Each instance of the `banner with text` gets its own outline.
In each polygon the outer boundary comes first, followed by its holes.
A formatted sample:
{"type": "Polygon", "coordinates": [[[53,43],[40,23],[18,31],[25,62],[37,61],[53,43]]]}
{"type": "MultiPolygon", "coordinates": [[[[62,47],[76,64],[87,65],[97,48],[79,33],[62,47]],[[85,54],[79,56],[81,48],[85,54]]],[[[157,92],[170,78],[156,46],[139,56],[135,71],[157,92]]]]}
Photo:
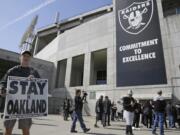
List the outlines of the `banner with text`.
{"type": "Polygon", "coordinates": [[[161,35],[160,28],[158,13],[156,0],[115,0],[116,32],[117,56],[117,86],[128,86],[145,85],[166,84],[167,82],[165,66],[161,35]]]}
{"type": "Polygon", "coordinates": [[[4,115],[4,119],[8,120],[13,119],[23,119],[36,117],[47,116],[48,112],[48,80],[46,79],[40,79],[34,78],[30,80],[27,78],[19,77],[15,77],[9,76],[8,79],[7,88],[7,92],[5,108],[4,115]]]}

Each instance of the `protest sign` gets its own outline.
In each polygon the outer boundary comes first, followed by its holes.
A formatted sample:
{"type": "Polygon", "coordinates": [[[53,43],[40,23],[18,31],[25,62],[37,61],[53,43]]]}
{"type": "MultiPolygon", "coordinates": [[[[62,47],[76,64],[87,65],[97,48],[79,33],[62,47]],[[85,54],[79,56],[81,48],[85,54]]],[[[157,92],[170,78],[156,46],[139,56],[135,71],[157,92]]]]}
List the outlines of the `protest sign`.
{"type": "Polygon", "coordinates": [[[21,119],[37,117],[43,116],[47,116],[48,112],[48,80],[46,79],[40,79],[34,78],[29,80],[28,78],[18,77],[9,76],[8,79],[7,88],[7,92],[5,108],[4,115],[4,119],[8,120],[13,119],[21,119]]]}

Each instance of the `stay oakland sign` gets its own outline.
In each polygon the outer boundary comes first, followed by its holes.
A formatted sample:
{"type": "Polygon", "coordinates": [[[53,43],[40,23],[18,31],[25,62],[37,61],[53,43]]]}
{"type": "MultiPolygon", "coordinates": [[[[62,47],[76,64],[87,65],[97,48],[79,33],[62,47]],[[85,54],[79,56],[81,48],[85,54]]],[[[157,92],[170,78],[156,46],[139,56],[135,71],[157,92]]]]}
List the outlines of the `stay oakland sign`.
{"type": "Polygon", "coordinates": [[[38,79],[34,78],[30,80],[27,78],[10,76],[8,77],[7,88],[7,92],[5,108],[4,115],[4,119],[8,120],[15,119],[23,119],[36,117],[47,116],[48,112],[48,80],[44,79],[38,79]]]}
{"type": "Polygon", "coordinates": [[[117,87],[124,86],[150,85],[163,84],[167,84],[166,72],[165,67],[164,56],[160,29],[158,13],[156,0],[115,0],[115,6],[116,28],[116,33],[117,55],[117,87]]]}

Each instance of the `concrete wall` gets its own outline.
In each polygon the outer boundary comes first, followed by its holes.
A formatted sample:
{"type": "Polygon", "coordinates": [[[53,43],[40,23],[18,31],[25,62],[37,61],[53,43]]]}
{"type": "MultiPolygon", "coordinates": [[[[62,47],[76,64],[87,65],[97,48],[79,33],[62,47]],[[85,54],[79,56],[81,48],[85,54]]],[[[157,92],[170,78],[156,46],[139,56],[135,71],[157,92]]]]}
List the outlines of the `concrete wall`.
{"type": "MultiPolygon", "coordinates": [[[[132,89],[134,90],[134,97],[141,99],[150,99],[154,97],[159,89],[162,89],[165,97],[170,99],[172,96],[172,87],[171,83],[172,77],[180,76],[179,65],[179,57],[180,50],[179,46],[180,40],[180,15],[176,15],[165,18],[163,16],[162,9],[161,0],[157,0],[158,4],[158,8],[161,27],[161,31],[162,35],[165,60],[168,81],[168,85],[156,85],[132,87],[116,87],[116,48],[115,25],[114,16],[113,12],[112,12],[88,22],[83,24],[60,35],[41,51],[35,57],[53,62],[56,68],[57,64],[57,61],[67,58],[67,66],[65,84],[65,88],[54,89],[52,92],[53,96],[63,98],[67,96],[73,97],[75,92],[75,88],[80,88],[86,90],[87,92],[96,91],[97,95],[101,94],[109,96],[112,100],[116,101],[118,100],[127,93],[127,90],[132,89]],[[91,52],[98,50],[104,49],[107,48],[107,85],[89,85],[90,79],[90,74],[91,52]],[[71,71],[72,57],[82,54],[85,54],[84,69],[84,85],[81,87],[70,87],[70,79],[71,71]]],[[[94,112],[95,100],[89,100],[88,102],[92,115],[94,112]]],[[[56,78],[54,73],[54,79],[56,78]]]]}

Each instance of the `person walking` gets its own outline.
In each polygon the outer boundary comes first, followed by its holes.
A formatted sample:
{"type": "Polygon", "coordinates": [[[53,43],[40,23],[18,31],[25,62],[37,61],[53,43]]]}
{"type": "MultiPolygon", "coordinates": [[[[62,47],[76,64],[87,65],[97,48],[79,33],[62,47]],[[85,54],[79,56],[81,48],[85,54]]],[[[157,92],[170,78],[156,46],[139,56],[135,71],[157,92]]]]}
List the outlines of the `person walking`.
{"type": "Polygon", "coordinates": [[[123,106],[120,101],[117,101],[117,109],[118,121],[122,120],[123,122],[123,106]]]}
{"type": "Polygon", "coordinates": [[[94,125],[94,127],[98,128],[99,126],[98,127],[97,123],[100,119],[102,124],[103,109],[103,96],[99,96],[101,97],[97,100],[95,109],[96,115],[96,121],[94,125]]]}
{"type": "Polygon", "coordinates": [[[110,126],[110,120],[111,106],[111,102],[108,97],[109,96],[105,96],[105,99],[103,103],[103,127],[108,126],[106,125],[110,126]]]}
{"type": "Polygon", "coordinates": [[[135,100],[135,105],[134,106],[135,110],[134,113],[134,117],[133,128],[141,129],[139,128],[140,116],[142,111],[141,108],[141,103],[140,105],[139,101],[135,100]]]}
{"type": "Polygon", "coordinates": [[[169,102],[168,103],[166,107],[166,112],[169,122],[169,127],[171,128],[175,128],[175,122],[176,108],[171,104],[173,103],[169,102]]]}
{"type": "Polygon", "coordinates": [[[111,121],[115,121],[115,118],[118,118],[116,116],[117,108],[116,104],[113,102],[111,109],[111,121]]]}
{"type": "Polygon", "coordinates": [[[159,123],[160,133],[160,135],[164,135],[164,122],[165,118],[164,117],[166,105],[166,103],[163,97],[162,96],[162,91],[160,91],[162,90],[158,91],[157,96],[155,97],[153,101],[154,109],[154,113],[155,117],[153,127],[152,134],[155,134],[156,135],[156,129],[159,123]]]}
{"type": "Polygon", "coordinates": [[[135,106],[135,99],[133,97],[133,92],[134,91],[130,90],[128,91],[128,95],[124,97],[123,98],[123,107],[124,109],[123,116],[126,122],[126,135],[133,135],[132,127],[134,118],[134,113],[135,109],[134,104],[135,106]]]}
{"type": "MultiPolygon", "coordinates": [[[[8,70],[6,74],[1,82],[1,86],[4,87],[0,90],[1,96],[6,96],[6,92],[2,92],[2,91],[6,91],[8,76],[26,77],[29,79],[36,78],[40,78],[40,76],[39,74],[34,68],[30,67],[30,66],[32,55],[30,51],[24,50],[26,51],[22,51],[20,57],[20,65],[18,65],[8,70]]],[[[30,118],[26,118],[28,119],[19,119],[18,122],[19,126],[18,124],[19,129],[22,129],[23,135],[30,135],[30,130],[32,123],[32,119],[30,118]]],[[[12,135],[12,132],[16,122],[16,120],[5,120],[4,123],[5,131],[4,135],[12,135]]]]}
{"type": "Polygon", "coordinates": [[[71,133],[77,133],[76,129],[75,131],[76,127],[76,123],[78,119],[79,120],[81,127],[84,132],[85,133],[89,131],[90,130],[88,127],[87,129],[82,116],[83,102],[86,98],[87,97],[87,93],[84,93],[83,97],[81,97],[81,90],[79,89],[76,90],[75,99],[74,97],[75,108],[73,114],[73,120],[71,128],[71,133]]]}
{"type": "Polygon", "coordinates": [[[180,129],[180,104],[176,104],[176,107],[177,117],[176,121],[180,129]]]}
{"type": "Polygon", "coordinates": [[[144,122],[146,127],[148,128],[152,128],[152,122],[153,108],[151,104],[150,105],[150,101],[148,101],[144,104],[143,108],[144,122]]]}
{"type": "Polygon", "coordinates": [[[64,120],[67,121],[69,116],[70,106],[70,100],[66,98],[65,99],[63,104],[64,116],[64,120]]]}

